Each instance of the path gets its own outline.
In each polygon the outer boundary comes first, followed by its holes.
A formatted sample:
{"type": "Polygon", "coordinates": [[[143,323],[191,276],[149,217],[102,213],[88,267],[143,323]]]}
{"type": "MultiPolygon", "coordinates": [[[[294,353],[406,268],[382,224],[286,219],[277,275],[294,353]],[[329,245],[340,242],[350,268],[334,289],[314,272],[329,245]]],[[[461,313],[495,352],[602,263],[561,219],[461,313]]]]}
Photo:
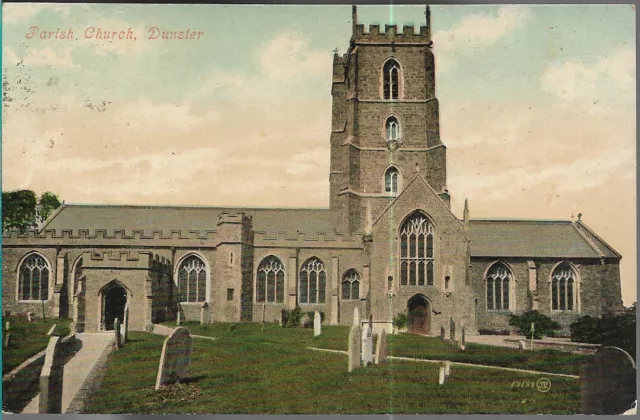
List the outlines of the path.
{"type": "MultiPolygon", "coordinates": [[[[63,414],[65,412],[98,361],[113,344],[115,338],[113,332],[107,333],[82,333],[76,334],[76,339],[82,342],[82,346],[78,351],[67,363],[64,367],[62,408],[63,414]]],[[[39,394],[26,407],[21,413],[38,413],[39,409],[39,394]]]]}
{"type": "MultiPolygon", "coordinates": [[[[497,366],[477,364],[458,362],[453,362],[452,360],[451,365],[456,365],[469,367],[491,369],[508,371],[540,375],[549,376],[555,376],[579,379],[579,376],[573,375],[537,371],[533,370],[529,370],[512,368],[497,366]]],[[[441,363],[445,361],[443,360],[421,359],[404,357],[388,356],[388,359],[416,362],[431,363],[441,363]]],[[[309,350],[338,353],[348,355],[348,351],[326,349],[311,347],[307,347],[309,350]]]]}

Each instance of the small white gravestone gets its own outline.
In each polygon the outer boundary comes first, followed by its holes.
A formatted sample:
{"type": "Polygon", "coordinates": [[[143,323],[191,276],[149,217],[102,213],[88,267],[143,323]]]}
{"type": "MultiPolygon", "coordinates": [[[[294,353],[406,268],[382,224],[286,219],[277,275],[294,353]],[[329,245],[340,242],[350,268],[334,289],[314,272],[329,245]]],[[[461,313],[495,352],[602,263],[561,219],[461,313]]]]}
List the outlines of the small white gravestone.
{"type": "Polygon", "coordinates": [[[179,327],[174,330],[172,334],[164,340],[159,366],[155,388],[157,391],[163,385],[176,382],[185,378],[189,373],[191,351],[192,349],[192,339],[187,329],[183,327],[179,327]]]}
{"type": "Polygon", "coordinates": [[[348,372],[352,371],[356,368],[360,366],[361,358],[361,328],[357,325],[353,324],[351,328],[349,333],[348,344],[348,372]]]}
{"type": "Polygon", "coordinates": [[[179,306],[178,308],[176,322],[177,326],[180,326],[181,324],[181,312],[179,306]]]}
{"type": "Polygon", "coordinates": [[[321,335],[321,317],[320,312],[316,310],[314,313],[314,336],[318,336],[321,335]]]}
{"type": "Polygon", "coordinates": [[[64,368],[60,348],[60,337],[56,336],[52,336],[49,340],[46,350],[44,363],[40,374],[39,383],[39,414],[51,413],[62,414],[63,375],[64,368]]]}
{"type": "Polygon", "coordinates": [[[450,373],[451,365],[451,361],[445,361],[444,364],[444,371],[445,377],[449,377],[450,373]]]}
{"type": "Polygon", "coordinates": [[[367,324],[363,331],[362,356],[362,361],[364,366],[368,366],[368,365],[373,363],[373,337],[371,324],[367,324]]]}
{"type": "Polygon", "coordinates": [[[10,340],[11,336],[10,331],[10,322],[8,321],[6,321],[5,326],[3,337],[3,347],[5,348],[9,346],[10,344],[10,340]]]}
{"type": "Polygon", "coordinates": [[[359,309],[356,305],[356,307],[354,307],[353,318],[353,325],[360,326],[360,320],[359,309]]]}
{"type": "Polygon", "coordinates": [[[122,337],[123,343],[126,343],[128,339],[129,321],[129,304],[128,301],[125,305],[124,314],[124,318],[122,326],[122,337]]]}
{"type": "Polygon", "coordinates": [[[383,329],[378,337],[376,345],[376,349],[375,362],[376,364],[387,363],[388,353],[387,335],[385,330],[383,329]]]}
{"type": "Polygon", "coordinates": [[[463,326],[461,328],[461,336],[460,345],[459,343],[460,350],[465,351],[466,349],[466,328],[467,327],[463,326]]]}
{"type": "MultiPolygon", "coordinates": [[[[202,307],[201,306],[200,317],[200,323],[202,326],[205,322],[205,315],[207,311],[208,307],[207,301],[206,303],[205,301],[202,307]]],[[[264,317],[263,315],[263,319],[264,321],[264,317]]]]}
{"type": "Polygon", "coordinates": [[[445,368],[444,366],[440,366],[439,371],[439,385],[443,385],[445,381],[445,368]]]}
{"type": "Polygon", "coordinates": [[[35,317],[33,312],[28,312],[27,317],[28,322],[32,322],[34,321],[34,317],[35,317]]]}
{"type": "Polygon", "coordinates": [[[121,326],[120,322],[118,318],[115,318],[114,324],[114,328],[115,338],[116,349],[122,348],[123,347],[122,338],[122,333],[121,326]]]}

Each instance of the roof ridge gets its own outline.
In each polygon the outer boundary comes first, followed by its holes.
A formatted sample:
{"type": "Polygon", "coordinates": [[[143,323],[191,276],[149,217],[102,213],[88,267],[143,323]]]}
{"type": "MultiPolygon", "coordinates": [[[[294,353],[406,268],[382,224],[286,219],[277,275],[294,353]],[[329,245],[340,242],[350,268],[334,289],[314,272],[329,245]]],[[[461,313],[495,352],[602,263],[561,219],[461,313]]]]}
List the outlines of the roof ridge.
{"type": "Polygon", "coordinates": [[[612,252],[612,253],[622,259],[622,255],[617,252],[614,248],[598,235],[581,220],[579,220],[574,224],[578,224],[582,227],[612,252]]]}
{"type": "Polygon", "coordinates": [[[322,208],[296,207],[254,207],[232,206],[193,205],[179,205],[169,204],[165,205],[159,204],[113,204],[69,203],[65,203],[64,207],[87,208],[95,208],[99,207],[104,208],[155,208],[160,209],[164,208],[187,209],[226,209],[249,210],[294,210],[317,211],[331,211],[330,207],[322,208]]]}
{"type": "Polygon", "coordinates": [[[595,243],[582,232],[578,228],[575,223],[572,223],[572,226],[575,230],[587,243],[598,255],[600,258],[604,258],[605,256],[603,252],[599,249],[595,243]]]}
{"type": "Polygon", "coordinates": [[[549,223],[556,223],[569,224],[573,223],[569,220],[561,219],[539,219],[517,218],[474,218],[476,219],[471,218],[469,222],[526,222],[549,223]]]}

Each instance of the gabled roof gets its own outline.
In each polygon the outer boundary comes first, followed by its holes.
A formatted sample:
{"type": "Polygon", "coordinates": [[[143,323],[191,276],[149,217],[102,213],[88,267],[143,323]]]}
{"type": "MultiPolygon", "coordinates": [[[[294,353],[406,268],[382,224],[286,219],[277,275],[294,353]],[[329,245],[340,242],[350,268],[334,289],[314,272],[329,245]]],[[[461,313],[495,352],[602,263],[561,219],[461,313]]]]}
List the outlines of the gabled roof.
{"type": "Polygon", "coordinates": [[[41,229],[69,230],[86,229],[90,230],[103,229],[108,231],[123,230],[127,231],[142,230],[149,233],[155,230],[171,231],[175,230],[190,231],[188,230],[209,231],[217,230],[217,217],[220,213],[227,212],[232,214],[242,212],[252,216],[253,230],[272,233],[283,232],[296,232],[312,234],[331,232],[335,231],[334,214],[328,209],[272,208],[250,208],[179,206],[142,206],[120,205],[90,205],[64,204],[55,215],[41,229]]]}
{"type": "Polygon", "coordinates": [[[560,220],[470,219],[471,245],[471,257],[523,257],[542,258],[546,257],[555,258],[622,258],[619,254],[590,230],[581,222],[575,222],[560,220]]]}

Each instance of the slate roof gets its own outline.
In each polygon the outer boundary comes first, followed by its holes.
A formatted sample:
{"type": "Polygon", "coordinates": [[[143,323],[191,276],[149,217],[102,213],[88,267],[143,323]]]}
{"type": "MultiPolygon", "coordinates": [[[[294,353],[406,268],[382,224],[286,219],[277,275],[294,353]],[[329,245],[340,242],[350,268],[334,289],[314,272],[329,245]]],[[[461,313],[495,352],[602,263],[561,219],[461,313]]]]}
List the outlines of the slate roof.
{"type": "Polygon", "coordinates": [[[525,257],[584,258],[620,258],[620,255],[588,228],[584,223],[560,220],[470,219],[471,243],[471,255],[475,257],[525,257]]]}

